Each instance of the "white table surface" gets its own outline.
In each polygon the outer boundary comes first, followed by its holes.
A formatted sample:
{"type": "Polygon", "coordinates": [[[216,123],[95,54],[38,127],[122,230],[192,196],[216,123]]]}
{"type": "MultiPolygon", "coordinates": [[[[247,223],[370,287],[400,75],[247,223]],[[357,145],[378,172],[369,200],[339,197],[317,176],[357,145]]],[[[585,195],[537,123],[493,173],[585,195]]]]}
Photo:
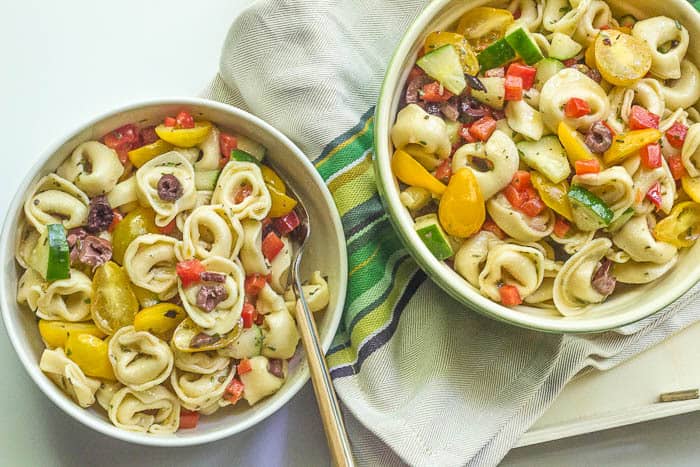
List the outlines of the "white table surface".
{"type": "MultiPolygon", "coordinates": [[[[0,25],[0,125],[2,138],[0,181],[0,211],[3,215],[21,177],[45,147],[89,118],[124,102],[153,97],[197,94],[216,73],[221,43],[232,20],[251,0],[210,0],[203,2],[177,0],[98,2],[88,0],[52,1],[27,0],[3,3],[0,25]]],[[[308,384],[285,408],[254,428],[235,437],[204,446],[179,449],[147,448],[109,439],[86,428],[62,413],[35,387],[19,363],[3,328],[0,324],[0,367],[2,378],[0,397],[0,465],[257,465],[329,465],[328,455],[311,388],[308,384]]],[[[700,463],[700,412],[514,450],[505,458],[504,465],[691,465],[700,463]]]]}

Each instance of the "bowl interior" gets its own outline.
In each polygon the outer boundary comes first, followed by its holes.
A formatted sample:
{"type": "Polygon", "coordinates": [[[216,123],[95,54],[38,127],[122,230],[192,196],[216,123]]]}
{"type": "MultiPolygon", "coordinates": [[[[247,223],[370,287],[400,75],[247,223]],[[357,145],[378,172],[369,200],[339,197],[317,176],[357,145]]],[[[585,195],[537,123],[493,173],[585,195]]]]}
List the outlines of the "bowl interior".
{"type": "Polygon", "coordinates": [[[279,132],[260,120],[236,108],[201,99],[172,99],[133,105],[95,120],[78,131],[66,141],[52,148],[26,178],[11,205],[6,217],[0,249],[2,260],[2,311],[8,333],[17,352],[31,376],[44,392],[65,411],[87,425],[113,437],[143,444],[181,446],[213,441],[246,429],[270,415],[290,399],[308,379],[308,369],[301,344],[290,364],[289,378],[277,393],[252,407],[242,404],[234,408],[225,408],[210,416],[203,417],[197,429],[164,436],[159,436],[128,432],[114,427],[101,409],[82,409],[66,396],[39,370],[38,365],[43,346],[33,313],[17,304],[15,299],[18,273],[14,258],[15,232],[21,213],[25,193],[40,177],[56,169],[79,143],[100,137],[107,132],[129,122],[136,122],[140,125],[154,124],[184,108],[190,110],[194,116],[210,120],[220,127],[242,134],[262,143],[268,149],[267,162],[274,167],[299,196],[308,210],[313,232],[304,253],[302,277],[309,277],[311,272],[318,269],[327,277],[331,298],[327,310],[316,319],[323,346],[327,350],[336,331],[343,309],[347,278],[346,250],[341,224],[330,195],[320,177],[301,151],[279,132]]]}
{"type": "MultiPolygon", "coordinates": [[[[419,264],[437,284],[456,299],[470,308],[496,319],[520,326],[550,332],[600,332],[634,322],[652,314],[679,297],[700,279],[700,268],[694,267],[700,259],[700,245],[696,243],[693,247],[683,252],[678,262],[671,271],[657,281],[641,286],[625,286],[624,290],[582,315],[565,318],[553,310],[524,306],[512,308],[504,307],[484,297],[455,271],[433,256],[415,232],[410,214],[400,202],[398,184],[391,171],[390,161],[393,150],[390,135],[408,74],[427,35],[432,31],[447,30],[468,10],[483,5],[505,7],[508,2],[481,0],[436,0],[430,3],[409,29],[399,44],[387,69],[375,116],[375,162],[379,191],[396,230],[405,245],[419,264]]],[[[631,2],[609,0],[614,15],[631,14],[639,18],[664,15],[677,19],[689,30],[692,45],[700,35],[700,15],[684,0],[661,2],[650,0],[631,2]]],[[[700,50],[690,46],[686,57],[699,64],[700,50]]]]}

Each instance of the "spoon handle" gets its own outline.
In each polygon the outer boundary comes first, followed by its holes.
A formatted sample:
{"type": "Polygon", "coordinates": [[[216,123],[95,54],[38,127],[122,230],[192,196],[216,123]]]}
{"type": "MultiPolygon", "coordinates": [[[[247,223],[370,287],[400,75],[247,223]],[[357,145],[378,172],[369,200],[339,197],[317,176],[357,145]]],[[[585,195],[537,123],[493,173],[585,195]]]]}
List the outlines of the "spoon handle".
{"type": "Polygon", "coordinates": [[[340,407],[331,380],[319,339],[313,316],[304,300],[300,285],[297,282],[299,299],[296,304],[296,317],[302,342],[305,348],[314,390],[325,432],[332,460],[335,466],[342,467],[350,467],[355,466],[340,407]]]}

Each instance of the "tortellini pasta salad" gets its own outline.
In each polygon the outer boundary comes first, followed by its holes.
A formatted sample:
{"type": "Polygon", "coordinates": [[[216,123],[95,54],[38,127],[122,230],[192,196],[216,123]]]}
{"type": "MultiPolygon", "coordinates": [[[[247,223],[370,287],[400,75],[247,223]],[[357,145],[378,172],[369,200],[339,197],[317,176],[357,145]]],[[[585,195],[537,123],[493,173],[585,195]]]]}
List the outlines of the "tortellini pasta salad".
{"type": "MultiPolygon", "coordinates": [[[[222,131],[208,121],[197,121],[185,110],[154,127],[121,126],[97,141],[83,142],[54,172],[40,179],[27,195],[17,237],[16,258],[22,270],[16,298],[36,315],[40,334],[46,346],[39,363],[41,370],[81,407],[100,406],[115,426],[132,431],[158,434],[196,427],[200,416],[246,401],[250,406],[280,390],[287,377],[289,360],[295,355],[299,337],[294,317],[295,295],[287,284],[299,221],[295,208],[298,201],[287,195],[285,182],[264,162],[265,147],[243,136],[222,131]]],[[[322,311],[330,302],[327,282],[318,270],[302,288],[313,311],[322,311]]]]}
{"type": "MultiPolygon", "coordinates": [[[[390,166],[399,183],[401,203],[411,212],[419,236],[437,259],[445,261],[481,294],[506,306],[531,305],[568,317],[584,314],[618,292],[657,280],[673,268],[684,248],[692,247],[700,232],[700,114],[696,108],[700,93],[700,72],[687,53],[690,39],[687,28],[676,19],[660,16],[645,18],[615,16],[604,0],[514,0],[468,10],[448,31],[429,32],[409,74],[390,136],[395,149],[390,166]]],[[[82,208],[84,200],[73,201],[82,208]]]]}

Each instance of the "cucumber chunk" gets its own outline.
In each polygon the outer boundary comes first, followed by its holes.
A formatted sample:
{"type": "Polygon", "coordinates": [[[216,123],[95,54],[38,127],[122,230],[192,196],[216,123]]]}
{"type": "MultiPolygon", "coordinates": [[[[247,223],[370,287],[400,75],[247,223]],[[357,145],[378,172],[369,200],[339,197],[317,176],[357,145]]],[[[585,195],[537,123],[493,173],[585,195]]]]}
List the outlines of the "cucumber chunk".
{"type": "Polygon", "coordinates": [[[439,222],[437,215],[433,213],[419,217],[415,219],[415,230],[428,248],[438,260],[444,260],[454,255],[454,253],[448,237],[439,222]]]}
{"type": "Polygon", "coordinates": [[[262,329],[257,325],[253,324],[250,328],[244,328],[237,339],[231,344],[227,348],[228,355],[233,358],[240,359],[249,358],[262,354],[263,336],[262,329]]]}
{"type": "Polygon", "coordinates": [[[253,156],[258,162],[262,162],[266,154],[266,148],[261,144],[247,137],[240,135],[236,135],[237,143],[237,148],[253,156]]]}
{"type": "Polygon", "coordinates": [[[522,160],[530,167],[538,171],[553,183],[558,183],[570,176],[571,170],[567,157],[566,152],[556,136],[550,135],[542,138],[538,141],[521,141],[516,144],[522,160]]]}
{"type": "Polygon", "coordinates": [[[613,219],[614,215],[613,211],[608,207],[604,201],[590,191],[579,185],[574,185],[570,189],[567,195],[569,199],[575,224],[581,231],[593,231],[603,227],[607,227],[613,219]]]}
{"type": "Polygon", "coordinates": [[[453,46],[448,44],[438,48],[420,58],[419,60],[415,63],[431,77],[439,81],[445,89],[456,95],[461,94],[466,87],[466,82],[463,69],[459,55],[453,46]]]}
{"type": "Polygon", "coordinates": [[[212,191],[215,189],[221,170],[195,171],[195,184],[196,190],[201,191],[212,191]]]}
{"type": "Polygon", "coordinates": [[[577,55],[582,49],[582,45],[577,42],[567,35],[558,32],[554,32],[552,36],[549,52],[549,57],[560,60],[567,60],[577,55]]]}
{"type": "Polygon", "coordinates": [[[65,227],[61,224],[49,224],[45,233],[41,235],[34,249],[31,253],[28,259],[28,263],[31,268],[35,270],[47,281],[53,281],[61,279],[66,279],[70,277],[70,250],[67,241],[65,227]]]}
{"type": "Polygon", "coordinates": [[[500,67],[509,62],[515,59],[516,55],[515,51],[505,39],[500,39],[490,45],[476,56],[483,71],[500,67]]]}
{"type": "Polygon", "coordinates": [[[545,82],[565,67],[563,63],[553,58],[545,58],[536,64],[535,66],[537,70],[534,85],[536,89],[541,90],[545,82]]]}
{"type": "Polygon", "coordinates": [[[504,37],[506,41],[517,54],[524,60],[527,65],[532,65],[537,63],[544,58],[542,53],[538,46],[527,32],[521,26],[504,37]]]}

